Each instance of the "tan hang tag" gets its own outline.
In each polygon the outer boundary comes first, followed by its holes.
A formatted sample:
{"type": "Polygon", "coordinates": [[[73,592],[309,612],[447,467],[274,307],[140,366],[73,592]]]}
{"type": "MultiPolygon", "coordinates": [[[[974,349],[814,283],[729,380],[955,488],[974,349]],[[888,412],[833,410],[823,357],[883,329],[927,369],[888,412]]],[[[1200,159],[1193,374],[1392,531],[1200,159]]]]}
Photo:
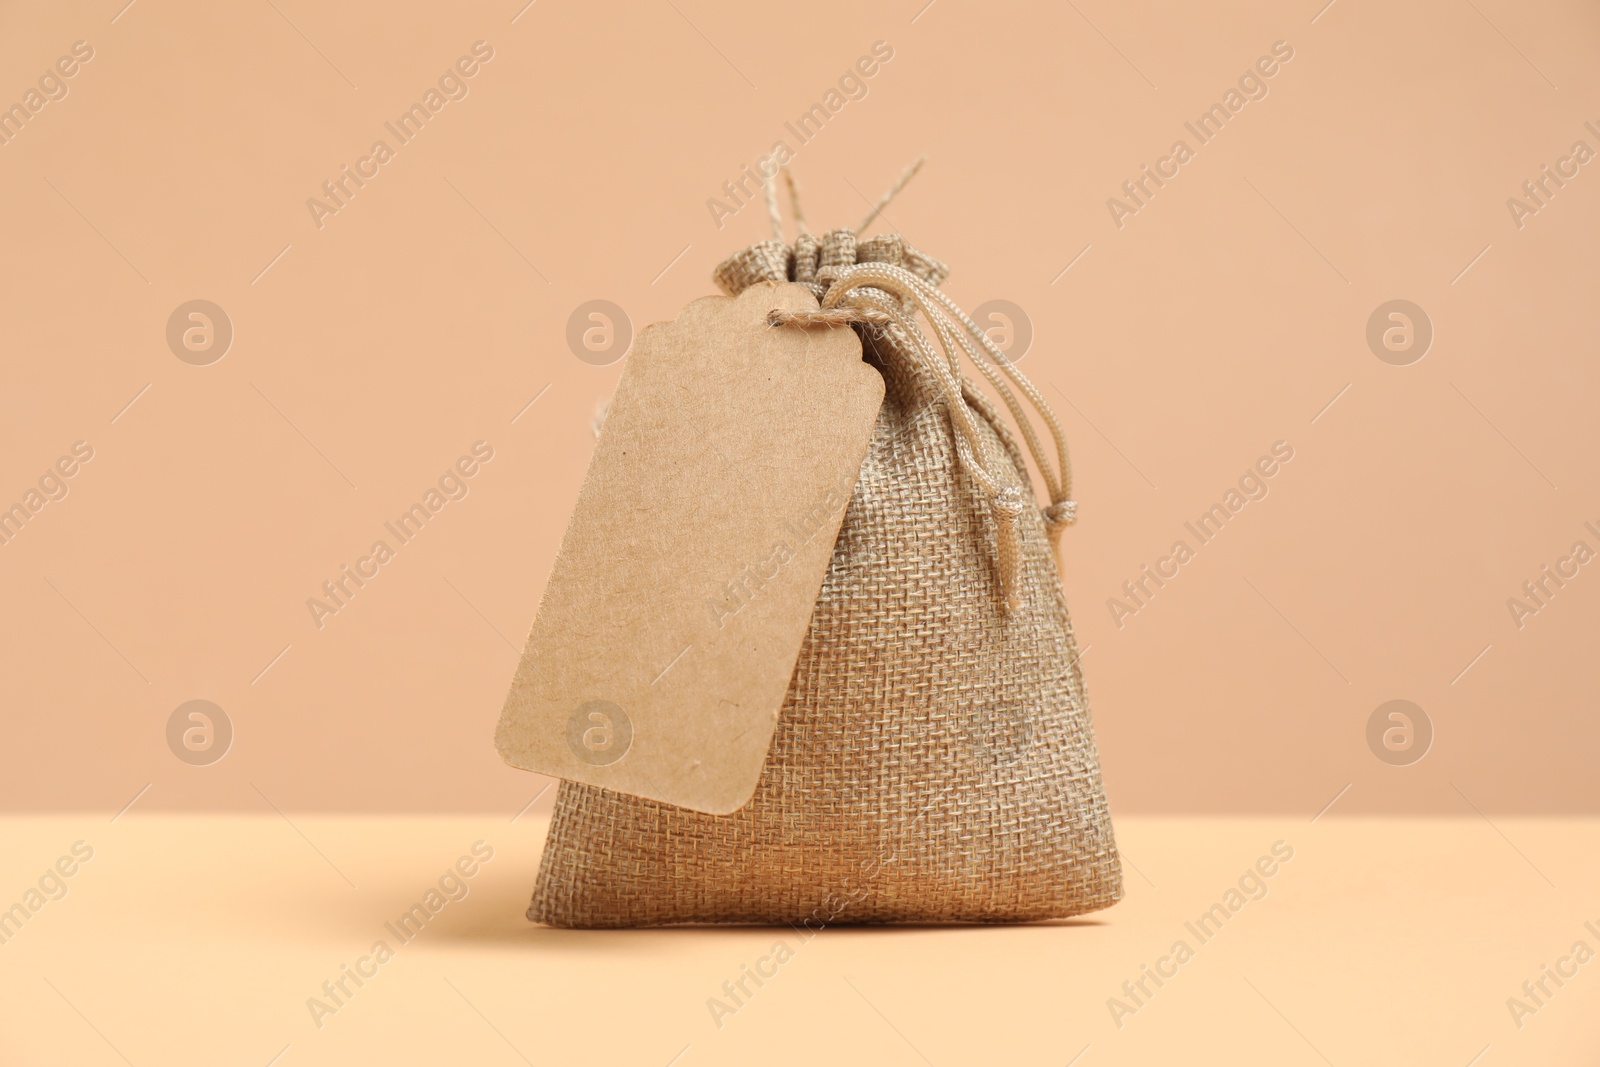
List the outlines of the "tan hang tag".
{"type": "Polygon", "coordinates": [[[881,375],[863,361],[860,341],[851,328],[797,329],[768,326],[769,311],[818,307],[815,297],[798,285],[762,283],[735,297],[708,297],[690,304],[674,322],[653,324],[639,335],[619,384],[497,727],[496,747],[510,765],[712,814],[736,812],[753,794],[884,393],[881,375]]]}

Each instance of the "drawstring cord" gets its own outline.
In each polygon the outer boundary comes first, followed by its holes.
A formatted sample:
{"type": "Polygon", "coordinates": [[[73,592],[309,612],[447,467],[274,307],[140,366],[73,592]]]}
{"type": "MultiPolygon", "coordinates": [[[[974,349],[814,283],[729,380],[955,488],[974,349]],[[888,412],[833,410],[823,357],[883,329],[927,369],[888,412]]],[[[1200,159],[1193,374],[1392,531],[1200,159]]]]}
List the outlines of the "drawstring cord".
{"type": "Polygon", "coordinates": [[[1009,459],[978,431],[972,412],[963,397],[962,351],[992,385],[1010,411],[1045,482],[1051,504],[1042,510],[1051,544],[1058,547],[1060,530],[1076,520],[1076,504],[1071,498],[1071,470],[1062,426],[1042,395],[971,318],[939,289],[905,268],[887,263],[863,263],[839,268],[818,310],[774,311],[768,316],[771,325],[834,326],[862,322],[881,327],[896,326],[911,344],[913,358],[937,380],[950,415],[959,461],[981,487],[996,525],[996,554],[1002,594],[1007,610],[1019,607],[1021,592],[1021,534],[1017,521],[1033,502],[1027,489],[1004,482],[996,475],[1009,459]],[[1016,393],[1020,393],[1044,423],[1056,447],[1050,457],[1016,393]],[[943,359],[913,319],[917,310],[932,327],[943,353],[943,359]]]}

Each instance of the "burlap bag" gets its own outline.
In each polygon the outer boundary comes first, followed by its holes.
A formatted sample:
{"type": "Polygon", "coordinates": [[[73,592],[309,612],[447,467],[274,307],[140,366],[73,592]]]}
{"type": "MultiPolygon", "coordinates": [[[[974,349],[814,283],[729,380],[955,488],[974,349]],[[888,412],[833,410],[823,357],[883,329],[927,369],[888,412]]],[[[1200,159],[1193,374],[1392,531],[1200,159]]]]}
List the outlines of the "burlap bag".
{"type": "MultiPolygon", "coordinates": [[[[699,923],[1004,922],[1069,916],[1104,908],[1121,898],[1121,876],[1073,634],[1046,526],[1070,523],[1072,506],[1064,497],[1042,512],[1035,504],[1022,452],[990,403],[962,379],[956,391],[980,448],[962,444],[943,371],[930,366],[905,328],[869,311],[855,314],[866,357],[886,378],[886,396],[811,619],[756,793],[737,813],[717,817],[569,781],[561,784],[528,918],[559,927],[615,927],[699,923]],[[989,471],[1000,492],[986,490],[974,472],[985,452],[1002,460],[989,471]],[[1001,498],[1017,520],[1002,538],[1001,498]]],[[[849,266],[868,263],[902,268],[931,288],[944,279],[945,267],[890,236],[858,243],[851,230],[803,236],[791,248],[774,240],[751,247],[719,266],[714,279],[730,296],[763,282],[799,281],[821,297],[849,266]]],[[[886,306],[907,307],[901,296],[859,288],[886,306]]]]}

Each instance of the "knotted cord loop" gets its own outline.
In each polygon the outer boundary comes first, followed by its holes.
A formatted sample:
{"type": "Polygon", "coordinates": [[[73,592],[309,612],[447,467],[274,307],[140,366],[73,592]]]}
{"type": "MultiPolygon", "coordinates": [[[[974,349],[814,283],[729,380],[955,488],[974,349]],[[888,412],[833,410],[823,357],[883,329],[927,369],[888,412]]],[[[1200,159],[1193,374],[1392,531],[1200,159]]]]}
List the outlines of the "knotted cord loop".
{"type": "Polygon", "coordinates": [[[887,263],[867,262],[839,268],[818,310],[775,311],[768,317],[771,324],[838,326],[853,322],[898,326],[910,344],[912,358],[934,377],[946,401],[959,460],[987,497],[997,534],[996,553],[1002,593],[1007,609],[1018,606],[1021,593],[1021,533],[1016,524],[1031,501],[1028,491],[996,476],[1008,460],[979,430],[962,393],[964,382],[959,353],[964,352],[1004,400],[1044,478],[1051,503],[1041,511],[1053,545],[1062,529],[1076,520],[1076,504],[1071,498],[1071,469],[1061,424],[1035,386],[946,294],[905,268],[887,263]],[[1020,393],[1045,424],[1056,448],[1050,457],[1016,393],[1020,393]],[[942,358],[913,320],[919,310],[939,340],[942,358]]]}

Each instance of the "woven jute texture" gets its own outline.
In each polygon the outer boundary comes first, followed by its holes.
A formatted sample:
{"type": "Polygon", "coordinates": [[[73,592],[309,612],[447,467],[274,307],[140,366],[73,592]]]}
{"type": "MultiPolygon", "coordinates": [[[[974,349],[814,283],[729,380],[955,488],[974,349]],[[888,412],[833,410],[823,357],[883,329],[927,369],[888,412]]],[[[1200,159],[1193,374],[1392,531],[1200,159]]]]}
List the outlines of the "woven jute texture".
{"type": "MultiPolygon", "coordinates": [[[[885,375],[886,396],[818,598],[756,792],[747,806],[732,815],[712,816],[572,782],[561,784],[528,918],[563,928],[705,923],[776,924],[1006,922],[1069,916],[1106,907],[1122,897],[1121,875],[1074,637],[1040,509],[1030,507],[1021,520],[1020,598],[1008,612],[997,584],[994,522],[977,487],[960,464],[944,395],[908,355],[908,341],[896,328],[860,327],[866,358],[885,375]]],[[[894,262],[936,286],[946,267],[889,236],[859,242],[850,230],[752,246],[719,266],[714,279],[730,296],[760,281],[798,281],[823,294],[833,268],[859,262],[894,262]]],[[[981,431],[1011,457],[1004,475],[1028,487],[1022,453],[988,401],[970,387],[965,394],[981,431]]]]}

